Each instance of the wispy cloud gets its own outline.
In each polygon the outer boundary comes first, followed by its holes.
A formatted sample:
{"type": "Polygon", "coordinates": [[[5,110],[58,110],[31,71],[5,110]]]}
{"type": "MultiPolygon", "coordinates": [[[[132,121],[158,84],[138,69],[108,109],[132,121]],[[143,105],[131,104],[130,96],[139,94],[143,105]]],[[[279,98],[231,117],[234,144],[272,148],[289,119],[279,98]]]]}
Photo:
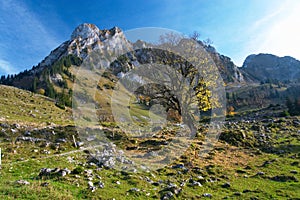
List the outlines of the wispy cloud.
{"type": "Polygon", "coordinates": [[[16,71],[15,69],[8,61],[0,59],[0,74],[2,75],[13,74],[17,73],[17,69],[16,71]]]}
{"type": "Polygon", "coordinates": [[[291,4],[285,8],[285,16],[278,20],[266,31],[264,41],[260,45],[258,49],[261,51],[270,51],[275,54],[282,56],[289,55],[300,59],[300,53],[299,49],[300,43],[300,29],[299,25],[300,13],[299,14],[300,7],[300,3],[298,0],[297,3],[291,4]]]}
{"type": "Polygon", "coordinates": [[[245,46],[245,51],[253,53],[269,53],[274,54],[280,56],[284,56],[288,55],[300,59],[300,50],[299,52],[300,40],[299,36],[300,34],[300,27],[298,26],[300,17],[300,2],[291,0],[289,1],[283,1],[282,4],[277,7],[274,7],[272,12],[269,13],[264,17],[256,21],[250,26],[248,30],[249,36],[249,40],[245,46]]]}
{"type": "Polygon", "coordinates": [[[12,64],[16,68],[20,67],[25,68],[36,64],[41,58],[42,60],[41,53],[44,57],[53,48],[58,45],[58,41],[54,36],[50,34],[48,29],[29,8],[25,4],[20,1],[13,1],[7,0],[0,2],[0,28],[1,32],[0,37],[0,59],[10,63],[10,67],[12,64]]]}

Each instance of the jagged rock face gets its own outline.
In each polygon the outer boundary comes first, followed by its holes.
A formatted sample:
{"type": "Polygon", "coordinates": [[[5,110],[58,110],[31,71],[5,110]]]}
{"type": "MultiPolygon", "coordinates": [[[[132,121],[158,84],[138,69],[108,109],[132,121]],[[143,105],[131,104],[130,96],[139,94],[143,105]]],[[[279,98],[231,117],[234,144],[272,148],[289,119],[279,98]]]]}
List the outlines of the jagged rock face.
{"type": "Polygon", "coordinates": [[[252,55],[248,56],[244,62],[242,67],[241,70],[249,74],[252,78],[257,80],[258,81],[265,81],[269,79],[282,81],[293,80],[300,78],[300,61],[288,56],[283,57],[279,57],[271,54],[259,54],[255,55],[252,55]]]}
{"type": "Polygon", "coordinates": [[[83,59],[87,57],[89,53],[95,50],[100,52],[109,51],[113,49],[118,49],[122,51],[124,49],[131,49],[132,47],[131,43],[126,39],[122,31],[118,27],[114,27],[109,30],[102,30],[98,29],[95,25],[91,24],[81,24],[74,30],[72,34],[70,39],[51,52],[39,65],[43,67],[52,65],[54,62],[67,55],[72,54],[83,59]]]}
{"type": "Polygon", "coordinates": [[[236,65],[232,62],[230,58],[223,55],[221,55],[215,51],[208,51],[213,60],[218,68],[222,77],[224,82],[227,83],[244,83],[245,81],[249,81],[248,77],[245,77],[245,74],[242,73],[236,65]]]}

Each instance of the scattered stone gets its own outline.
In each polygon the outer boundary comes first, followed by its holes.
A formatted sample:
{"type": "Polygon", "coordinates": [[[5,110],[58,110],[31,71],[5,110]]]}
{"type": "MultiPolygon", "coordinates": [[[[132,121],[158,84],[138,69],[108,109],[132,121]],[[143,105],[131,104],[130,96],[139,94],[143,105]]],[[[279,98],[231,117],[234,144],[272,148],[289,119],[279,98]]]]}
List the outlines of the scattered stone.
{"type": "Polygon", "coordinates": [[[161,200],[168,200],[173,198],[174,194],[170,191],[166,192],[161,198],[161,200]]]}
{"type": "Polygon", "coordinates": [[[41,185],[42,187],[46,187],[50,185],[49,184],[48,182],[45,182],[41,183],[41,185]]]}
{"type": "Polygon", "coordinates": [[[148,183],[152,184],[153,182],[150,178],[146,176],[145,179],[148,183]]]}
{"type": "Polygon", "coordinates": [[[241,192],[236,192],[232,195],[239,196],[243,195],[242,194],[241,192]]]}
{"type": "Polygon", "coordinates": [[[295,170],[291,170],[290,173],[295,174],[297,174],[299,172],[295,170]]]}
{"type": "Polygon", "coordinates": [[[101,181],[100,180],[97,184],[98,187],[100,188],[104,188],[104,183],[101,181]]]}
{"type": "Polygon", "coordinates": [[[20,180],[16,181],[17,184],[24,185],[30,185],[30,182],[29,182],[25,180],[20,180]]]}
{"type": "Polygon", "coordinates": [[[157,186],[161,185],[160,184],[160,182],[153,182],[152,185],[157,186]]]}
{"type": "Polygon", "coordinates": [[[200,182],[194,181],[190,184],[193,186],[197,186],[202,187],[202,184],[200,182]]]}
{"type": "Polygon", "coordinates": [[[212,194],[208,193],[204,193],[203,196],[204,197],[212,198],[212,194]]]}
{"type": "Polygon", "coordinates": [[[92,177],[93,175],[93,170],[89,169],[88,170],[84,170],[85,176],[88,177],[92,177]]]}
{"type": "Polygon", "coordinates": [[[43,148],[49,147],[51,143],[47,141],[45,142],[44,143],[39,146],[43,148]]]}
{"type": "Polygon", "coordinates": [[[11,129],[12,134],[13,133],[17,133],[19,131],[16,129],[11,129]]]}
{"type": "Polygon", "coordinates": [[[62,177],[63,177],[71,173],[72,172],[68,169],[66,168],[59,171],[59,172],[62,177]]]}
{"type": "Polygon", "coordinates": [[[84,144],[84,142],[77,141],[76,143],[77,147],[82,147],[84,144]]]}
{"type": "Polygon", "coordinates": [[[171,167],[174,169],[180,169],[184,168],[184,164],[178,164],[171,167]]]}
{"type": "Polygon", "coordinates": [[[95,192],[96,188],[97,189],[94,185],[93,182],[89,181],[88,184],[88,189],[92,191],[90,192],[95,192]]]}
{"type": "Polygon", "coordinates": [[[51,155],[51,151],[47,150],[45,150],[45,149],[41,151],[41,153],[49,155],[50,153],[51,155]]]}
{"type": "Polygon", "coordinates": [[[152,157],[151,158],[159,156],[157,155],[159,154],[155,151],[151,151],[146,153],[145,152],[144,157],[148,158],[152,157]]]}
{"type": "Polygon", "coordinates": [[[230,188],[231,186],[229,182],[227,182],[223,184],[222,187],[223,188],[230,188]]]}
{"type": "Polygon", "coordinates": [[[51,174],[51,172],[55,171],[56,169],[57,168],[53,169],[47,168],[42,168],[40,171],[39,175],[37,176],[47,176],[51,174]]]}
{"type": "Polygon", "coordinates": [[[13,124],[14,128],[19,129],[20,129],[21,126],[20,125],[16,123],[17,124],[13,124]]]}
{"type": "Polygon", "coordinates": [[[248,164],[244,169],[248,170],[252,169],[248,164]]]}
{"type": "Polygon", "coordinates": [[[294,176],[282,175],[279,175],[269,178],[274,181],[280,182],[284,182],[291,181],[298,182],[298,179],[294,176]]]}
{"type": "Polygon", "coordinates": [[[42,168],[40,171],[40,172],[38,176],[42,177],[43,176],[50,176],[48,177],[55,176],[61,176],[63,177],[71,173],[71,171],[70,170],[66,168],[65,169],[53,168],[55,169],[47,168],[42,168]]]}
{"type": "Polygon", "coordinates": [[[256,175],[261,176],[265,175],[265,173],[261,171],[259,173],[258,171],[256,175]]]}
{"type": "Polygon", "coordinates": [[[121,184],[120,181],[116,181],[116,184],[119,185],[121,184]]]}
{"type": "Polygon", "coordinates": [[[184,181],[180,183],[180,187],[184,187],[186,183],[185,181],[184,181]]]}
{"type": "Polygon", "coordinates": [[[68,141],[64,138],[58,138],[56,141],[56,142],[61,143],[66,143],[68,141]]]}
{"type": "Polygon", "coordinates": [[[22,136],[23,137],[19,137],[15,140],[20,141],[35,142],[47,141],[44,139],[36,138],[32,137],[28,137],[22,136]]]}
{"type": "Polygon", "coordinates": [[[261,167],[265,167],[273,163],[275,160],[270,160],[272,161],[265,161],[261,166],[261,167]]]}
{"type": "Polygon", "coordinates": [[[92,191],[90,192],[95,192],[96,188],[97,187],[90,187],[88,188],[92,191]]]}
{"type": "Polygon", "coordinates": [[[24,135],[26,136],[30,136],[31,134],[31,132],[27,130],[28,131],[25,131],[24,135]]]}
{"type": "Polygon", "coordinates": [[[94,186],[93,182],[89,181],[88,183],[88,187],[93,187],[94,186]]]}
{"type": "Polygon", "coordinates": [[[127,192],[135,193],[140,192],[140,189],[136,188],[132,188],[127,192]]]}
{"type": "Polygon", "coordinates": [[[237,169],[236,171],[237,173],[242,174],[247,173],[245,170],[241,169],[237,169]]]}
{"type": "Polygon", "coordinates": [[[6,123],[0,123],[0,127],[8,129],[9,127],[10,129],[10,125],[6,123]]]}

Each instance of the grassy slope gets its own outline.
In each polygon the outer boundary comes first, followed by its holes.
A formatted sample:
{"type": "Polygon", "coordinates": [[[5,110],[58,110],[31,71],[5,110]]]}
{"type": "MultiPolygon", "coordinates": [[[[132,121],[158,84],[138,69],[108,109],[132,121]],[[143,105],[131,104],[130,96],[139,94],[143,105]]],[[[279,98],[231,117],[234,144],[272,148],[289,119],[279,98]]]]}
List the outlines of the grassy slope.
{"type": "MultiPolygon", "coordinates": [[[[255,148],[235,147],[219,141],[216,148],[205,157],[196,157],[194,149],[201,149],[201,139],[196,139],[193,148],[188,149],[185,153],[176,163],[184,163],[188,170],[174,169],[168,166],[162,169],[146,173],[123,173],[116,170],[103,169],[99,170],[94,166],[87,166],[86,161],[87,154],[72,147],[71,142],[64,144],[58,149],[43,146],[42,143],[15,142],[7,139],[17,137],[10,130],[0,136],[0,147],[3,153],[2,166],[0,173],[0,199],[126,199],[159,199],[170,180],[178,186],[184,181],[188,181],[182,188],[182,192],[175,199],[196,199],[203,198],[203,193],[211,193],[214,199],[221,199],[225,197],[232,199],[295,199],[300,196],[299,183],[294,181],[280,182],[270,180],[271,177],[281,174],[294,177],[300,180],[300,143],[299,138],[296,134],[300,127],[284,124],[288,131],[282,131],[278,128],[273,130],[277,136],[275,147],[286,152],[280,154],[266,153],[255,148]],[[96,175],[100,176],[105,185],[104,189],[98,189],[93,193],[87,189],[87,179],[83,173],[78,176],[72,174],[64,177],[45,178],[41,179],[38,175],[41,168],[67,168],[73,170],[79,166],[85,169],[93,169],[94,176],[93,183],[100,180],[96,175]],[[200,176],[207,180],[218,180],[213,182],[204,182],[202,187],[189,185],[188,179],[200,180],[200,176]],[[21,179],[29,181],[31,185],[19,185],[14,182],[21,179]],[[147,177],[156,182],[162,182],[158,187],[146,181],[147,177]],[[230,182],[231,187],[222,189],[222,184],[230,182]],[[129,192],[130,188],[139,188],[140,192],[129,192]],[[262,170],[266,174],[259,176],[255,175],[262,170]],[[43,154],[44,150],[52,151],[49,155],[43,154]],[[264,161],[274,161],[264,167],[264,161]],[[50,183],[46,188],[41,185],[46,182],[50,183]],[[299,174],[291,174],[291,170],[296,170],[299,174]],[[121,181],[120,185],[115,183],[121,181]],[[291,133],[295,134],[292,138],[291,133]]],[[[22,135],[26,130],[37,126],[41,131],[47,124],[54,123],[63,127],[57,127],[66,138],[74,132],[66,128],[66,125],[72,124],[70,111],[65,111],[57,108],[51,100],[44,97],[10,87],[0,86],[1,116],[1,123],[8,123],[12,128],[14,123],[19,123],[22,127],[17,135],[22,135]]],[[[37,133],[33,136],[43,137],[37,133]]]]}
{"type": "Polygon", "coordinates": [[[0,120],[3,121],[26,123],[30,123],[43,126],[48,123],[53,123],[61,125],[72,124],[71,111],[70,109],[63,110],[55,106],[54,100],[46,97],[23,90],[8,86],[0,85],[0,120]]]}

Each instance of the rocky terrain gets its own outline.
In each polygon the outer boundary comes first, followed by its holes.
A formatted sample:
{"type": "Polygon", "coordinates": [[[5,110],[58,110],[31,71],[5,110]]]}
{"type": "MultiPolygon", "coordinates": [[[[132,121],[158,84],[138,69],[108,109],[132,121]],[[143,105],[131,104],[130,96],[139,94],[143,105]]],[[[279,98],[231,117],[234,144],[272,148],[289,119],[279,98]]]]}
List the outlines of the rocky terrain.
{"type": "MultiPolygon", "coordinates": [[[[128,138],[121,130],[117,131],[115,136],[111,137],[112,126],[101,127],[115,145],[104,145],[106,152],[93,158],[89,146],[81,142],[76,129],[72,123],[64,120],[68,114],[55,107],[54,102],[50,101],[48,107],[52,109],[47,112],[47,118],[57,115],[57,123],[51,123],[46,119],[43,123],[45,113],[36,111],[45,107],[45,100],[41,98],[36,98],[33,94],[12,88],[1,86],[5,94],[24,93],[28,101],[37,101],[35,110],[29,106],[11,112],[5,111],[7,115],[2,115],[1,122],[0,146],[2,150],[1,181],[0,195],[2,199],[87,199],[150,199],[197,199],[201,198],[224,199],[296,199],[300,195],[299,191],[300,149],[300,117],[275,117],[276,113],[280,113],[282,108],[268,109],[259,110],[228,118],[221,130],[218,143],[214,144],[214,149],[206,154],[198,154],[203,149],[204,139],[207,129],[205,123],[199,127],[199,134],[182,155],[165,167],[154,170],[141,170],[121,171],[114,169],[115,165],[122,158],[115,155],[117,149],[143,152],[148,159],[155,159],[155,154],[147,154],[146,150],[166,146],[173,133],[170,129],[163,130],[154,138],[128,138]],[[40,119],[41,124],[32,122],[29,117],[21,120],[13,116],[25,116],[32,110],[35,119],[40,119]],[[57,110],[55,115],[49,114],[57,110]],[[73,140],[75,135],[76,147],[73,140]]],[[[7,102],[6,106],[18,106],[21,102],[7,102]]],[[[2,103],[6,98],[1,98],[2,103]]]]}

